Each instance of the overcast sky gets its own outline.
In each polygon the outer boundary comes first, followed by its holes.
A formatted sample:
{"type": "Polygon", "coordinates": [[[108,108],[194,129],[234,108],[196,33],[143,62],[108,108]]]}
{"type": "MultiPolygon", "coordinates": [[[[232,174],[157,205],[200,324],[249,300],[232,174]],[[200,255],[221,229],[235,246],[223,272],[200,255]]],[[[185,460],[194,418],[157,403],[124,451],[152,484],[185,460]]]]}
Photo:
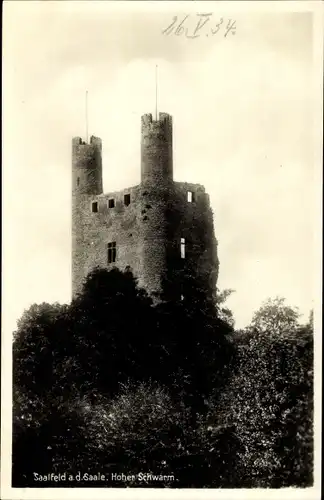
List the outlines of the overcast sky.
{"type": "Polygon", "coordinates": [[[312,15],[308,13],[271,13],[228,12],[212,2],[202,12],[212,12],[210,25],[214,28],[222,17],[224,22],[215,36],[204,26],[196,39],[161,34],[176,14],[180,20],[190,12],[186,26],[192,31],[197,23],[195,10],[171,6],[162,12],[131,10],[129,1],[127,11],[111,10],[109,2],[14,2],[5,4],[4,39],[4,242],[5,326],[12,329],[24,309],[35,302],[70,301],[71,288],[71,138],[85,133],[85,90],[89,91],[89,132],[103,139],[104,190],[108,192],[137,184],[140,180],[140,116],[155,108],[155,64],[159,66],[158,109],[174,116],[174,180],[204,184],[212,202],[216,236],[219,242],[220,272],[218,286],[237,290],[227,303],[234,312],[237,328],[249,323],[253,313],[266,298],[281,295],[307,315],[312,306],[314,271],[314,198],[315,194],[314,129],[314,111],[312,40],[312,15]],[[236,29],[223,36],[234,20],[236,29]]]}

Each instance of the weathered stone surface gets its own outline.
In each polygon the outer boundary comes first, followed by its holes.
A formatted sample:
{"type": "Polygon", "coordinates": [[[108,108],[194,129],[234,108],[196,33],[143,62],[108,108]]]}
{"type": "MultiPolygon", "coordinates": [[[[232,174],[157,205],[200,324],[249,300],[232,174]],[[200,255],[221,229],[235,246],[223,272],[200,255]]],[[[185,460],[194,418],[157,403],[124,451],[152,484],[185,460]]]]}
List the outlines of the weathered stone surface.
{"type": "Polygon", "coordinates": [[[211,290],[215,290],[218,273],[217,242],[214,235],[213,218],[208,197],[202,185],[173,182],[172,137],[172,118],[164,113],[160,113],[158,122],[153,120],[151,115],[143,115],[142,120],[141,149],[141,184],[120,191],[102,194],[102,181],[101,139],[91,137],[90,144],[84,144],[79,137],[72,140],[72,290],[74,295],[80,291],[83,280],[90,270],[97,266],[109,268],[115,266],[123,270],[129,265],[140,283],[149,293],[161,291],[162,282],[164,278],[172,276],[173,268],[178,277],[180,271],[192,266],[208,279],[211,290]],[[108,263],[108,243],[116,242],[116,263],[108,263]],[[180,249],[181,238],[185,238],[186,258],[181,260],[180,249]],[[194,193],[194,199],[190,204],[187,200],[188,191],[194,193]],[[130,204],[125,203],[124,195],[130,195],[130,204]],[[95,212],[92,211],[92,203],[97,203],[95,212]],[[109,208],[109,200],[114,200],[113,207],[109,208]]]}

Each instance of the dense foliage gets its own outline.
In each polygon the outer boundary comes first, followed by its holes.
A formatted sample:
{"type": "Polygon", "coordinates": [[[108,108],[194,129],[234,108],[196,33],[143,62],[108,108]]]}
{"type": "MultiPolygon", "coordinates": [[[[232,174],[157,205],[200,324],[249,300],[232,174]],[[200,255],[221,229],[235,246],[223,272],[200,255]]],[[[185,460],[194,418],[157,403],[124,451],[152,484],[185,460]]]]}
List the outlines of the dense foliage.
{"type": "Polygon", "coordinates": [[[234,375],[222,395],[217,408],[216,420],[220,420],[224,423],[235,426],[235,433],[243,449],[237,455],[236,469],[233,478],[237,486],[258,487],[309,486],[312,482],[312,455],[313,437],[312,433],[313,403],[312,381],[313,377],[313,334],[308,326],[280,333],[248,331],[235,340],[237,348],[239,369],[234,375]]]}
{"type": "Polygon", "coordinates": [[[306,486],[312,483],[312,423],[313,339],[312,322],[302,327],[297,323],[298,316],[280,298],[263,305],[245,332],[234,332],[232,313],[223,305],[231,290],[219,293],[216,301],[207,299],[203,289],[188,286],[184,300],[161,302],[157,305],[139,288],[130,271],[96,269],[87,277],[82,293],[69,305],[49,304],[33,305],[20,319],[13,343],[14,406],[13,413],[13,486],[29,487],[103,486],[102,481],[86,481],[53,483],[35,482],[34,474],[65,473],[72,475],[103,473],[110,479],[112,474],[162,474],[163,481],[130,479],[127,483],[108,480],[104,486],[205,487],[251,487],[306,486]]]}

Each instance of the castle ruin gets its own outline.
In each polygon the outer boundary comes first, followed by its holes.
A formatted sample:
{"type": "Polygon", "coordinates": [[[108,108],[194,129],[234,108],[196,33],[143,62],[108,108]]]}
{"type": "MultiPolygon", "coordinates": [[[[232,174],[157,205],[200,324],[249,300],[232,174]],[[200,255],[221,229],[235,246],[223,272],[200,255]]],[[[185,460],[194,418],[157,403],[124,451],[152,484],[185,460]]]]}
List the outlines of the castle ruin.
{"type": "Polygon", "coordinates": [[[186,272],[191,268],[206,280],[211,293],[215,293],[218,271],[217,243],[214,233],[213,218],[208,195],[202,185],[173,181],[173,172],[172,117],[165,113],[160,113],[155,121],[150,113],[141,117],[141,184],[115,192],[103,193],[102,166],[102,140],[92,135],[88,144],[78,137],[72,139],[72,293],[74,297],[82,290],[82,282],[89,272],[97,266],[110,269],[116,267],[121,270],[130,267],[140,286],[147,290],[150,295],[161,294],[165,281],[171,282],[170,292],[174,297],[183,298],[186,272]]]}

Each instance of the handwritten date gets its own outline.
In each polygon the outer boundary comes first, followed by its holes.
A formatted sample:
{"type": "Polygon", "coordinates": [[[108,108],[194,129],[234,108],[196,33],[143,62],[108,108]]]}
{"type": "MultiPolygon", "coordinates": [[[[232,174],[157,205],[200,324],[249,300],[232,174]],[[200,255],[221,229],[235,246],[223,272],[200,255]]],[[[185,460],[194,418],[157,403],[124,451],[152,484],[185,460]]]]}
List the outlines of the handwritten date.
{"type": "Polygon", "coordinates": [[[201,13],[196,15],[194,19],[189,14],[179,21],[178,16],[174,16],[170,25],[162,31],[162,35],[172,35],[179,36],[183,35],[187,38],[194,39],[203,36],[215,36],[222,28],[225,38],[231,33],[233,36],[236,32],[236,20],[228,19],[226,23],[223,17],[219,18],[215,23],[212,19],[213,13],[201,13]]]}

